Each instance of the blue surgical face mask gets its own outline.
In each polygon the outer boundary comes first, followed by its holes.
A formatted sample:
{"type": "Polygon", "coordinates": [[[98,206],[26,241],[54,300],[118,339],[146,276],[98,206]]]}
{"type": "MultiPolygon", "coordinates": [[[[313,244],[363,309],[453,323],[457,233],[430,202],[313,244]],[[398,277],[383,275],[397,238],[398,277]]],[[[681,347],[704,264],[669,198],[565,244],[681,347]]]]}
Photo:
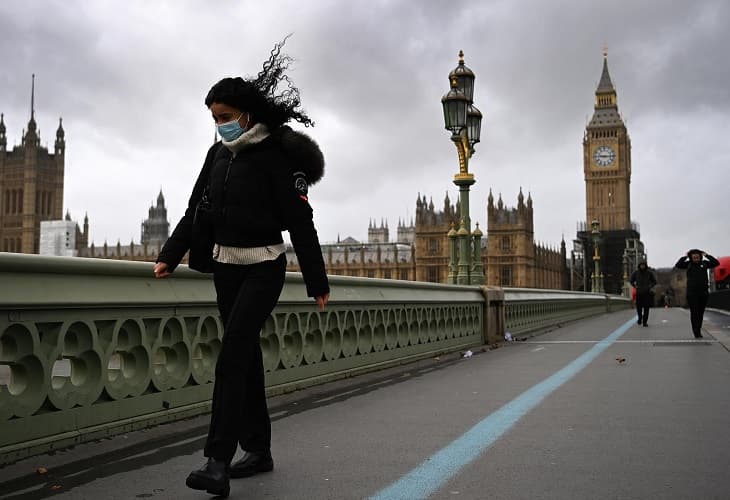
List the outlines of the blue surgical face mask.
{"type": "Polygon", "coordinates": [[[217,125],[217,130],[219,135],[227,142],[231,142],[239,137],[248,130],[248,126],[242,128],[239,123],[240,118],[242,117],[242,112],[237,119],[232,120],[232,121],[217,125]]]}

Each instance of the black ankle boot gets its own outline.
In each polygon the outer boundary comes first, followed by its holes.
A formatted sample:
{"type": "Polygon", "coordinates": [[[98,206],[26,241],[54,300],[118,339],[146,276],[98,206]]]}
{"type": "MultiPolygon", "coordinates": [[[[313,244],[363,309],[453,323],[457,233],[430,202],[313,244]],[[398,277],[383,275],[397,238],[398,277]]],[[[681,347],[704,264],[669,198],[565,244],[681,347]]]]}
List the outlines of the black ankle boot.
{"type": "Polygon", "coordinates": [[[201,490],[205,490],[209,493],[226,498],[230,494],[229,476],[229,468],[226,462],[212,458],[209,458],[206,464],[201,468],[190,473],[186,480],[186,485],[192,489],[201,490]]]}
{"type": "Polygon", "coordinates": [[[274,466],[272,457],[270,451],[261,453],[251,452],[246,452],[241,460],[238,461],[231,465],[230,470],[230,478],[239,478],[248,477],[259,473],[272,471],[274,466]]]}

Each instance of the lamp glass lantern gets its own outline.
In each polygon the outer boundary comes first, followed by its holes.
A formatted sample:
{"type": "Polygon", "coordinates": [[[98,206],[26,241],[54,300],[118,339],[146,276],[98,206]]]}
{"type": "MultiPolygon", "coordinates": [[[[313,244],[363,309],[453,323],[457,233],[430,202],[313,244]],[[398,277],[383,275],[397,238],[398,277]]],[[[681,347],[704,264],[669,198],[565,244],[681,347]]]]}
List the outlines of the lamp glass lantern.
{"type": "Polygon", "coordinates": [[[482,114],[473,104],[469,106],[467,114],[467,122],[466,126],[470,145],[472,149],[476,143],[480,142],[480,138],[482,118],[482,114]]]}
{"type": "Polygon", "coordinates": [[[465,94],[459,89],[455,77],[452,81],[452,86],[448,93],[441,98],[444,114],[444,118],[445,128],[451,131],[454,136],[458,135],[463,128],[467,126],[467,111],[469,102],[465,94]]]}
{"type": "Polygon", "coordinates": [[[472,70],[465,65],[463,51],[459,51],[459,61],[458,65],[449,75],[450,82],[454,78],[456,78],[458,87],[466,96],[470,104],[473,102],[474,87],[475,75],[472,70]]]}

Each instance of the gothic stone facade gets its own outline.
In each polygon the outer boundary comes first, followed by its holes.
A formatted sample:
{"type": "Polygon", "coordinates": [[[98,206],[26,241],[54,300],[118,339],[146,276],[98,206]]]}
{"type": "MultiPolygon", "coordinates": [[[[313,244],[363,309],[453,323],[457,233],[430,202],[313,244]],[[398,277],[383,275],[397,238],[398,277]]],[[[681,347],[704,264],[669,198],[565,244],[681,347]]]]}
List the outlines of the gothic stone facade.
{"type": "Polygon", "coordinates": [[[523,193],[519,191],[517,208],[509,208],[505,206],[500,193],[496,206],[490,189],[487,208],[488,233],[486,259],[486,284],[494,286],[554,289],[568,289],[568,274],[565,242],[562,240],[560,252],[534,242],[533,202],[530,194],[525,204],[523,193]]]}
{"type": "MultiPolygon", "coordinates": [[[[382,222],[379,227],[371,221],[368,231],[368,243],[362,243],[351,238],[321,246],[328,274],[377,278],[410,280],[445,283],[448,277],[448,231],[458,222],[459,202],[454,205],[446,194],[442,210],[437,210],[433,202],[419,195],[416,202],[415,226],[399,222],[396,242],[390,242],[387,224],[382,222]]],[[[500,198],[496,207],[492,196],[488,210],[489,234],[483,245],[482,260],[490,285],[539,288],[566,289],[568,279],[564,241],[559,252],[535,243],[533,237],[533,217],[531,196],[525,204],[520,192],[517,209],[507,209],[500,198]]],[[[288,271],[299,271],[293,248],[287,250],[288,271]]]]}
{"type": "Polygon", "coordinates": [[[60,121],[56,134],[56,139],[53,154],[42,146],[33,111],[22,139],[20,145],[8,150],[4,115],[0,114],[0,251],[38,254],[39,250],[41,221],[58,220],[63,219],[64,159],[65,144],[63,127],[60,121]]]}
{"type": "MultiPolygon", "coordinates": [[[[167,217],[167,210],[162,190],[156,199],[156,204],[149,207],[148,218],[141,223],[141,244],[136,244],[132,240],[129,245],[123,245],[118,241],[116,245],[108,245],[105,241],[103,245],[97,247],[93,243],[87,247],[85,242],[77,254],[81,257],[135,261],[154,262],[158,256],[159,252],[169,236],[169,223],[167,217]]],[[[88,219],[85,219],[85,232],[88,228],[88,219]]],[[[182,263],[187,263],[187,254],[183,259],[182,263]]]]}

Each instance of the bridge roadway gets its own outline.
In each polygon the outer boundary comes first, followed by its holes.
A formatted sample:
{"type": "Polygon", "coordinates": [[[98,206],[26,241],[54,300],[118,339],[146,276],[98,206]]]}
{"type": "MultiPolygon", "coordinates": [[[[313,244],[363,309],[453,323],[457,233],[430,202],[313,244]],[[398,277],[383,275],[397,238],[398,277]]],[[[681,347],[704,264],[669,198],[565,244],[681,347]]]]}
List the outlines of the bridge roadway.
{"type": "MultiPolygon", "coordinates": [[[[606,314],[465,358],[453,355],[272,398],[274,472],[232,482],[231,498],[240,499],[531,499],[730,499],[730,316],[709,313],[704,340],[691,339],[688,312],[678,309],[653,309],[648,329],[635,324],[629,311],[606,314]]],[[[0,470],[0,499],[27,499],[191,499],[210,498],[208,494],[187,489],[183,481],[190,470],[201,465],[206,416],[76,447],[68,451],[27,459],[0,470]],[[43,477],[33,472],[39,465],[49,469],[43,477]]]]}

